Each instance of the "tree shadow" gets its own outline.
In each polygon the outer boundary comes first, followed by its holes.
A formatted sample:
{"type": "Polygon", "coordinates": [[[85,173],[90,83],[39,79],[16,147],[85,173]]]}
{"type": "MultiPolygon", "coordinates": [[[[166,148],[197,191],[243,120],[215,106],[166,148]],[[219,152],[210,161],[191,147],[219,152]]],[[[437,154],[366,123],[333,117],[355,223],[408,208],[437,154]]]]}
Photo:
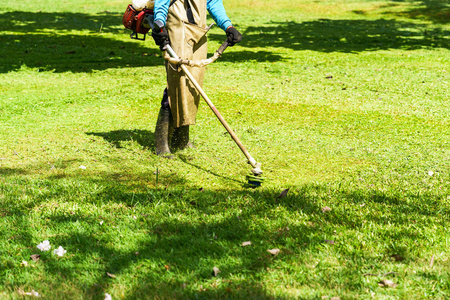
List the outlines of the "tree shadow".
{"type": "Polygon", "coordinates": [[[322,52],[335,52],[356,53],[366,51],[374,51],[394,49],[413,50],[427,48],[449,48],[448,37],[448,32],[441,29],[425,29],[422,25],[409,22],[382,19],[376,20],[341,20],[321,19],[319,20],[299,23],[295,22],[271,22],[259,27],[249,27],[244,31],[242,46],[251,48],[264,47],[272,47],[287,48],[295,50],[310,50],[322,52]]]}
{"type": "MultiPolygon", "coordinates": [[[[36,68],[40,71],[67,72],[91,72],[95,70],[103,70],[111,68],[121,68],[147,66],[160,66],[164,64],[161,53],[154,44],[152,38],[148,37],[146,42],[130,40],[126,42],[113,38],[111,34],[120,35],[126,38],[131,33],[121,25],[122,15],[114,13],[105,13],[92,15],[80,13],[53,13],[12,11],[0,14],[0,31],[6,32],[1,37],[0,51],[4,54],[0,57],[0,74],[18,70],[22,67],[36,68]],[[70,34],[75,30],[83,31],[83,33],[70,34]]],[[[242,61],[255,59],[259,61],[275,61],[281,59],[281,56],[268,52],[261,51],[256,53],[245,51],[237,58],[232,59],[242,61]]],[[[220,39],[223,40],[223,34],[220,39]]]]}
{"type": "MultiPolygon", "coordinates": [[[[46,217],[41,223],[51,232],[65,231],[50,238],[52,245],[63,245],[68,251],[68,258],[56,259],[49,253],[44,255],[40,264],[49,280],[55,280],[54,284],[65,283],[59,290],[63,299],[68,296],[67,284],[76,286],[85,293],[84,298],[99,298],[114,281],[106,272],[118,277],[121,282],[129,281],[125,299],[181,298],[222,299],[276,298],[289,299],[282,296],[274,297],[263,281],[263,275],[271,269],[305,260],[312,253],[318,253],[331,246],[343,261],[352,261],[360,253],[343,246],[346,240],[338,241],[333,247],[325,238],[333,239],[333,231],[337,228],[348,230],[358,230],[367,222],[381,228],[388,223],[397,225],[393,231],[373,234],[375,239],[389,240],[393,246],[386,248],[385,258],[399,253],[402,244],[412,244],[422,237],[416,228],[405,227],[405,220],[410,214],[417,218],[418,225],[428,222],[426,217],[439,216],[445,224],[450,214],[450,206],[441,207],[434,195],[422,194],[418,208],[402,201],[407,195],[356,188],[331,187],[324,184],[307,184],[293,187],[286,197],[278,197],[279,192],[272,189],[242,190],[235,191],[224,189],[200,191],[189,186],[189,182],[176,174],[166,178],[179,184],[174,188],[153,187],[133,185],[136,176],[148,179],[148,174],[129,174],[125,170],[121,174],[103,172],[94,177],[68,174],[77,184],[68,184],[67,179],[49,178],[39,184],[39,189],[27,187],[27,177],[21,179],[21,185],[11,185],[8,192],[31,200],[25,203],[9,197],[0,198],[2,217],[13,219],[16,230],[24,238],[14,238],[10,241],[24,249],[23,255],[36,253],[35,247],[30,247],[34,237],[42,235],[30,226],[29,211],[39,208],[46,217]],[[347,215],[347,203],[374,205],[381,204],[376,211],[347,215]],[[295,215],[299,212],[309,221],[290,223],[277,218],[281,210],[295,215]],[[330,201],[331,196],[336,203],[331,212],[323,213],[323,200],[330,201]],[[198,286],[216,279],[221,283],[213,288],[203,289],[198,286]],[[87,214],[79,207],[85,205],[99,208],[95,214],[87,214]],[[281,249],[281,253],[275,257],[266,251],[272,247],[281,249]],[[72,212],[57,204],[77,203],[72,212]],[[216,277],[212,275],[213,267],[219,268],[222,272],[216,277]],[[250,247],[241,247],[242,241],[253,241],[250,247]],[[232,274],[242,274],[242,280],[236,281],[232,274]],[[267,225],[268,220],[278,220],[278,225],[267,225]],[[113,179],[120,174],[126,179],[119,182],[113,179]],[[134,207],[146,212],[140,214],[133,212],[134,207]],[[202,216],[217,216],[207,220],[202,216]],[[88,188],[79,191],[80,185],[88,188]],[[90,274],[84,277],[79,274],[90,274]]],[[[307,276],[294,277],[299,286],[310,286],[312,280],[307,276]]],[[[360,268],[344,270],[346,276],[361,277],[360,268]]],[[[375,263],[381,258],[378,254],[373,257],[363,257],[367,265],[375,263]]],[[[322,287],[333,291],[336,281],[320,282],[322,287]]],[[[26,284],[27,277],[14,277],[16,285],[26,284]]],[[[3,266],[11,274],[17,271],[13,263],[3,266]]],[[[356,284],[344,287],[349,290],[359,291],[361,287],[356,284]]],[[[17,170],[5,176],[11,178],[25,173],[17,170]]],[[[409,250],[405,248],[400,254],[407,259],[409,250]]]]}
{"type": "Polygon", "coordinates": [[[46,30],[50,30],[64,32],[69,32],[75,30],[82,30],[90,33],[109,32],[117,34],[125,33],[125,29],[121,23],[122,15],[118,13],[105,12],[96,14],[91,14],[67,12],[39,12],[17,11],[11,11],[0,14],[1,28],[6,31],[12,31],[20,33],[29,34],[36,32],[42,32],[46,30]]]}
{"type": "Polygon", "coordinates": [[[90,135],[102,137],[102,138],[113,146],[117,148],[122,148],[121,142],[136,142],[143,147],[143,149],[154,149],[154,133],[148,130],[141,130],[135,129],[133,130],[117,130],[106,132],[88,132],[85,134],[90,135]]]}
{"type": "Polygon", "coordinates": [[[106,13],[91,15],[80,13],[54,13],[13,11],[0,14],[0,31],[7,32],[1,35],[0,51],[4,54],[0,58],[0,73],[19,70],[23,65],[30,68],[36,68],[40,71],[67,72],[90,72],[94,70],[104,70],[110,68],[116,68],[163,65],[160,50],[148,48],[148,44],[131,40],[127,42],[112,38],[111,34],[126,36],[130,33],[121,25],[121,15],[114,13],[106,13]],[[75,30],[83,31],[82,33],[71,34],[75,30]]]}
{"type": "Polygon", "coordinates": [[[6,73],[12,71],[17,71],[24,66],[31,68],[35,68],[39,71],[68,72],[67,71],[76,73],[83,72],[91,72],[95,70],[103,70],[111,68],[119,68],[149,66],[158,66],[163,64],[159,51],[155,49],[149,49],[140,44],[132,42],[124,42],[96,35],[87,35],[83,36],[65,35],[32,34],[24,35],[14,35],[10,34],[1,36],[4,41],[0,47],[3,55],[0,59],[0,73],[6,73]]]}
{"type": "MultiPolygon", "coordinates": [[[[164,61],[150,37],[148,42],[124,41],[113,38],[111,33],[126,36],[130,33],[122,27],[120,14],[106,13],[91,15],[80,13],[35,13],[15,11],[0,14],[0,31],[7,32],[1,36],[0,50],[3,54],[0,58],[0,73],[16,71],[23,67],[35,68],[39,71],[68,72],[91,72],[95,70],[147,66],[162,66],[164,61]],[[84,34],[70,34],[74,30],[81,30],[84,34]]],[[[337,20],[321,19],[307,22],[271,22],[258,27],[250,26],[244,32],[244,38],[240,46],[225,54],[219,62],[239,62],[246,61],[271,62],[289,59],[272,51],[260,50],[256,52],[244,49],[251,48],[276,47],[297,50],[310,50],[324,52],[336,52],[355,53],[366,51],[397,49],[411,50],[425,48],[449,48],[448,32],[440,28],[427,29],[416,23],[391,20],[337,20]]],[[[223,42],[223,34],[209,34],[210,39],[219,42],[223,42]]]]}
{"type": "MultiPolygon", "coordinates": [[[[411,2],[411,7],[405,11],[401,12],[388,12],[385,14],[392,14],[400,16],[405,16],[412,19],[421,19],[431,21],[435,23],[442,24],[448,24],[450,21],[450,4],[448,1],[436,0],[422,0],[418,1],[404,0],[390,0],[393,2],[411,2]]],[[[394,4],[389,6],[396,6],[394,4]]]]}

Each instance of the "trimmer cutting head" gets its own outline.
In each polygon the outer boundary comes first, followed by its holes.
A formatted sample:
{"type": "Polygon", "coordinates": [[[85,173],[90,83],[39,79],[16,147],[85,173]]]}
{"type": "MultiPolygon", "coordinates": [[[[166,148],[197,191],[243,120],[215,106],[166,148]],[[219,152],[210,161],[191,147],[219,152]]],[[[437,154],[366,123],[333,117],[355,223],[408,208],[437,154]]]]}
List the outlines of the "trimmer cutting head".
{"type": "Polygon", "coordinates": [[[255,163],[254,166],[255,167],[251,170],[252,174],[246,176],[246,178],[248,182],[248,184],[254,187],[258,187],[261,186],[262,182],[264,182],[264,178],[262,176],[261,164],[259,163],[255,163]]]}
{"type": "Polygon", "coordinates": [[[248,184],[252,186],[253,187],[259,187],[264,181],[266,179],[260,176],[252,175],[247,175],[246,178],[248,182],[248,184]]]}

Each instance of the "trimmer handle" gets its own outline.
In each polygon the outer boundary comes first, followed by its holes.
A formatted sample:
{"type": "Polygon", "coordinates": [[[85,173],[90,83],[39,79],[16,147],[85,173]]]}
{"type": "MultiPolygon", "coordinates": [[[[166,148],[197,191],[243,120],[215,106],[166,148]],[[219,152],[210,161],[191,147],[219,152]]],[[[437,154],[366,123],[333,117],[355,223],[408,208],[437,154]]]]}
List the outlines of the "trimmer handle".
{"type": "Polygon", "coordinates": [[[221,56],[225,50],[229,45],[228,40],[226,40],[220,47],[217,51],[217,53],[221,56]]]}
{"type": "Polygon", "coordinates": [[[214,62],[215,61],[222,55],[225,50],[229,45],[228,41],[225,41],[214,54],[214,55],[209,58],[208,58],[201,60],[196,60],[192,61],[190,60],[186,60],[179,58],[170,45],[170,44],[166,45],[164,46],[166,47],[161,50],[165,50],[164,59],[170,63],[177,65],[188,65],[191,67],[203,67],[214,62]]]}

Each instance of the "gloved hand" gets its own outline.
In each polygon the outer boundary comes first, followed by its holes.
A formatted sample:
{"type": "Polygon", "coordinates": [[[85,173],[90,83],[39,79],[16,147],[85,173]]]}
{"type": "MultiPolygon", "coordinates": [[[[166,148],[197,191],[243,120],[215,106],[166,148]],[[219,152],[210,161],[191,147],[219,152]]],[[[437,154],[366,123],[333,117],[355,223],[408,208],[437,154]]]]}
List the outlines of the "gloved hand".
{"type": "Polygon", "coordinates": [[[159,46],[161,51],[167,50],[166,49],[166,45],[170,44],[169,36],[167,30],[163,24],[159,21],[156,21],[152,30],[152,36],[155,41],[155,44],[159,46]]]}
{"type": "Polygon", "coordinates": [[[226,29],[227,40],[229,45],[229,46],[233,46],[237,43],[241,41],[242,37],[241,33],[232,26],[231,26],[226,29]]]}

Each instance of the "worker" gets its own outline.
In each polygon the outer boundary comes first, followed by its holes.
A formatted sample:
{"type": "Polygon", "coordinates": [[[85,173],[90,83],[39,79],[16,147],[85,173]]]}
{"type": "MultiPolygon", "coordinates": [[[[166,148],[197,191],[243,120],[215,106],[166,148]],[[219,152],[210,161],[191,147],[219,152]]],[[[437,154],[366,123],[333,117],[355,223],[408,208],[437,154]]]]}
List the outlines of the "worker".
{"type": "MultiPolygon", "coordinates": [[[[170,44],[180,58],[188,60],[201,60],[207,58],[207,31],[206,16],[207,10],[218,26],[226,32],[228,44],[232,46],[241,41],[241,34],[232,24],[225,11],[222,0],[156,0],[154,4],[154,28],[151,35],[162,51],[166,49],[166,45],[170,44]]],[[[155,130],[155,142],[156,154],[168,158],[172,158],[170,149],[182,149],[194,147],[189,138],[189,126],[195,124],[198,107],[200,99],[200,95],[193,85],[177,65],[166,62],[167,87],[164,91],[155,130]]],[[[202,87],[205,72],[205,67],[188,67],[194,78],[202,87]]]]}

